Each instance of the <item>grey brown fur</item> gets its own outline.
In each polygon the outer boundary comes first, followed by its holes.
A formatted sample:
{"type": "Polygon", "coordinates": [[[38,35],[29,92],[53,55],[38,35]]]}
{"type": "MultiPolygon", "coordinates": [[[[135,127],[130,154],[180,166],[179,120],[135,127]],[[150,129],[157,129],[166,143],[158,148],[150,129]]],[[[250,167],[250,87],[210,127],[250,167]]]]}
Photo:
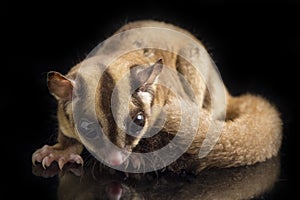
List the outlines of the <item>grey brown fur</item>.
{"type": "MultiPolygon", "coordinates": [[[[146,92],[151,91],[150,102],[148,97],[138,94],[130,100],[130,111],[135,115],[139,110],[143,110],[147,119],[144,132],[153,125],[158,118],[160,113],[153,110],[153,105],[161,106],[166,115],[166,122],[162,128],[162,133],[146,141],[139,137],[126,140],[126,134],[115,125],[110,108],[110,97],[114,84],[120,80],[133,66],[151,66],[162,58],[163,64],[183,75],[194,92],[194,98],[191,97],[178,76],[165,77],[164,70],[156,75],[158,80],[167,79],[177,88],[181,96],[188,102],[196,102],[199,113],[200,126],[190,147],[177,161],[169,165],[168,169],[176,172],[183,169],[197,173],[206,168],[213,167],[228,167],[253,164],[264,161],[278,154],[281,145],[282,131],[282,123],[277,109],[263,97],[250,94],[233,97],[223,87],[226,103],[226,120],[219,139],[210,153],[205,157],[200,159],[198,154],[209,127],[217,119],[211,116],[211,110],[212,100],[218,106],[219,93],[214,90],[216,79],[210,70],[214,65],[207,52],[200,49],[191,49],[179,43],[169,48],[174,52],[151,49],[142,49],[131,52],[120,57],[108,66],[105,72],[107,76],[103,77],[100,81],[92,79],[84,81],[97,86],[99,92],[96,99],[96,106],[98,121],[103,127],[104,132],[119,148],[126,148],[131,151],[149,151],[159,148],[166,137],[172,138],[179,128],[181,121],[180,107],[176,102],[176,96],[167,88],[152,82],[148,84],[146,92]],[[206,82],[190,64],[187,60],[177,55],[176,52],[180,52],[204,66],[202,74],[206,80],[206,82]],[[207,87],[213,88],[208,92],[207,87]]],[[[59,130],[58,143],[53,146],[47,146],[36,151],[32,158],[33,162],[42,162],[43,166],[47,167],[54,161],[58,162],[61,169],[66,162],[83,163],[80,154],[83,148],[83,143],[75,130],[70,103],[70,98],[76,74],[81,64],[77,64],[65,77],[53,71],[48,78],[49,91],[58,99],[58,114],[59,130]]],[[[151,21],[138,21],[124,25],[117,33],[141,27],[160,27],[178,31],[187,35],[192,38],[205,50],[201,42],[185,30],[175,26],[161,22],[151,21]]],[[[135,34],[123,40],[128,41],[128,45],[137,45],[154,42],[156,36],[144,36],[144,40],[135,41],[135,34]]],[[[126,45],[121,46],[111,46],[110,51],[106,51],[106,55],[111,55],[119,48],[126,48],[126,45]]],[[[215,107],[220,116],[225,113],[215,107]]],[[[119,114],[122,115],[122,109],[119,114]]]]}

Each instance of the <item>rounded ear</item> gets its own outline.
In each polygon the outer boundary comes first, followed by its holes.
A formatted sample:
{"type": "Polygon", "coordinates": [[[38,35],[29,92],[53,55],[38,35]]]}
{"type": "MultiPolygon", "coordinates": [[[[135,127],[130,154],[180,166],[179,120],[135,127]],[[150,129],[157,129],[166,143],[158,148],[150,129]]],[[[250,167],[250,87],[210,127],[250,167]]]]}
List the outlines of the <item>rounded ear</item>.
{"type": "Polygon", "coordinates": [[[73,99],[72,98],[72,93],[74,85],[73,81],[70,79],[69,79],[58,72],[53,71],[49,71],[47,77],[47,81],[49,92],[58,99],[69,100],[73,99]]]}
{"type": "Polygon", "coordinates": [[[139,72],[138,71],[137,78],[140,83],[141,83],[141,88],[140,86],[139,90],[144,92],[148,90],[148,88],[152,86],[154,84],[162,70],[163,66],[163,62],[162,59],[159,59],[157,62],[150,67],[147,68],[139,72]]]}

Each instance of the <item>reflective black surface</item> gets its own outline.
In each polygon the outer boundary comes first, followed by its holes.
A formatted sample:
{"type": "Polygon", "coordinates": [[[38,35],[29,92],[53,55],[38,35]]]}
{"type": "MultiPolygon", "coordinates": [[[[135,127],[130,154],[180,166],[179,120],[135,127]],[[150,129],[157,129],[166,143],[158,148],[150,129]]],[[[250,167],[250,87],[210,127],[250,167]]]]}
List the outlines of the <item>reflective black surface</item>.
{"type": "Polygon", "coordinates": [[[49,3],[31,4],[27,2],[20,4],[12,2],[5,4],[1,12],[3,40],[4,62],[1,66],[0,90],[1,94],[1,114],[4,119],[1,124],[2,171],[3,195],[7,195],[12,199],[20,195],[24,199],[57,199],[62,195],[70,199],[79,199],[79,196],[90,195],[90,199],[108,199],[113,194],[120,194],[129,199],[144,197],[144,199],[201,199],[217,197],[228,199],[290,199],[291,195],[298,193],[295,182],[298,178],[297,165],[298,151],[298,114],[299,110],[297,94],[299,90],[299,79],[297,71],[300,61],[300,33],[298,29],[300,14],[298,4],[210,4],[183,2],[166,4],[149,1],[136,4],[110,2],[105,6],[101,4],[75,3],[65,5],[49,3]],[[46,73],[52,69],[65,74],[69,68],[84,58],[94,47],[127,21],[146,18],[168,21],[187,29],[203,40],[216,62],[225,84],[234,95],[250,92],[263,95],[275,104],[281,113],[284,124],[283,143],[280,155],[280,161],[273,161],[250,167],[206,171],[198,177],[186,177],[176,178],[172,176],[147,178],[137,181],[129,179],[123,180],[124,175],[98,174],[92,178],[90,169],[86,169],[84,175],[79,177],[68,171],[60,179],[55,167],[51,173],[32,168],[31,154],[46,143],[53,143],[57,132],[55,114],[55,99],[47,92],[46,73]],[[47,178],[40,177],[44,174],[47,178]]]}
{"type": "Polygon", "coordinates": [[[59,199],[213,199],[259,199],[274,195],[272,189],[278,180],[280,172],[280,158],[275,158],[266,162],[251,166],[228,169],[213,169],[202,171],[204,172],[197,176],[190,174],[184,173],[177,175],[168,172],[158,173],[150,173],[143,175],[127,176],[122,173],[109,170],[103,169],[97,164],[84,167],[77,165],[67,165],[63,171],[59,171],[57,165],[53,165],[45,171],[40,164],[33,168],[33,173],[38,176],[42,176],[46,178],[55,176],[57,183],[55,191],[59,199]]]}

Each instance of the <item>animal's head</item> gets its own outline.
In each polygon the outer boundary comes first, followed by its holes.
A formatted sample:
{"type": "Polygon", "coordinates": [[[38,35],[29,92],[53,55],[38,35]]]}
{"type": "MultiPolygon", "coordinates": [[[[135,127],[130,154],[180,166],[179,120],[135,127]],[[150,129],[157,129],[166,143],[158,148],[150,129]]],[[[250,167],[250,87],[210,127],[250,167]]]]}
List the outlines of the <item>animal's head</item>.
{"type": "MultiPolygon", "coordinates": [[[[150,126],[154,123],[154,114],[153,109],[154,101],[159,101],[155,96],[157,88],[156,82],[162,70],[163,66],[162,60],[160,59],[153,63],[149,62],[145,63],[141,62],[136,63],[128,62],[122,66],[121,61],[115,63],[104,71],[97,83],[97,88],[95,96],[95,104],[97,119],[102,130],[109,140],[121,150],[114,150],[106,152],[105,160],[111,165],[121,165],[129,156],[122,151],[131,152],[141,139],[144,134],[148,131],[150,126]],[[126,72],[128,76],[127,83],[123,84],[124,76],[126,72]],[[124,97],[124,90],[126,95],[124,97]]],[[[72,71],[66,77],[57,72],[48,72],[48,84],[49,90],[58,100],[58,118],[61,131],[67,136],[73,135],[77,139],[74,118],[72,111],[72,96],[74,99],[74,88],[79,87],[76,78],[76,70],[72,71]]],[[[87,79],[84,84],[89,84],[87,79]]]]}

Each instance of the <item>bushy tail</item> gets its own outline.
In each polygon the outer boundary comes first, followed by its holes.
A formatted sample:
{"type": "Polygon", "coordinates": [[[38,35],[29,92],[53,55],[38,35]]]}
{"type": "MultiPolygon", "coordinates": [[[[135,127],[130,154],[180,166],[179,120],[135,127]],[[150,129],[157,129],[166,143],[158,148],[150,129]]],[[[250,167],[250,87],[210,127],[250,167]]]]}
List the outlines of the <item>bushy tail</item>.
{"type": "Polygon", "coordinates": [[[248,94],[237,97],[228,96],[227,113],[226,121],[223,127],[219,140],[210,153],[200,161],[199,170],[209,167],[227,167],[245,165],[249,165],[264,161],[272,157],[277,155],[281,145],[282,131],[282,122],[279,113],[275,107],[262,97],[248,94]]]}

